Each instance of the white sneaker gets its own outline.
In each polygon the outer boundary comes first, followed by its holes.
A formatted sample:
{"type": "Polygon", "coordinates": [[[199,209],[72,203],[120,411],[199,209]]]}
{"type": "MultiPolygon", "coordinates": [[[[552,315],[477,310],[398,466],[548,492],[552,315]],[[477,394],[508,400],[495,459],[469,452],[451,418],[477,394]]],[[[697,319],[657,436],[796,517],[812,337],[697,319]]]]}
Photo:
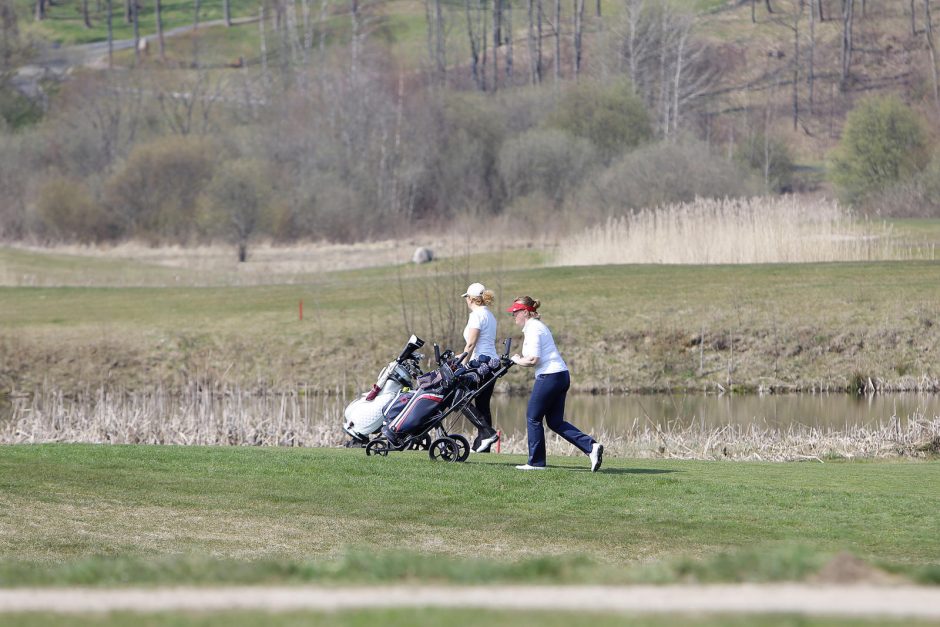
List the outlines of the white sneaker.
{"type": "Polygon", "coordinates": [[[544,466],[533,466],[528,464],[519,465],[515,466],[516,469],[521,470],[544,470],[547,468],[544,466]]]}
{"type": "Polygon", "coordinates": [[[600,469],[603,459],[603,454],[604,446],[596,442],[595,442],[589,455],[591,462],[591,472],[595,472],[600,469]]]}

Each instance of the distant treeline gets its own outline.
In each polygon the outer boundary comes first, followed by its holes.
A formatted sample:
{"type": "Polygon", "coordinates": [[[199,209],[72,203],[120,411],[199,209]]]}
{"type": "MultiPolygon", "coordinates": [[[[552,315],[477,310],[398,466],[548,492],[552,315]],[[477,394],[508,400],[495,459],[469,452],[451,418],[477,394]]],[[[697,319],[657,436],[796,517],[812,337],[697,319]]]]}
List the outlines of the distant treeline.
{"type": "MultiPolygon", "coordinates": [[[[578,20],[572,45],[561,46],[557,31],[533,31],[548,4],[528,2],[528,40],[512,43],[512,32],[487,54],[479,1],[466,4],[472,67],[459,69],[469,80],[460,81],[444,56],[440,20],[462,15],[452,7],[445,17],[428,13],[428,66],[426,71],[397,67],[383,51],[383,41],[368,37],[368,3],[359,4],[347,42],[323,50],[279,21],[262,45],[281,54],[238,69],[139,67],[133,70],[85,71],[54,87],[40,116],[28,120],[11,84],[12,69],[27,57],[14,12],[5,11],[0,63],[0,111],[0,239],[96,242],[133,238],[158,243],[191,243],[224,237],[237,245],[243,258],[250,239],[351,241],[401,235],[420,225],[431,227],[459,219],[502,216],[523,229],[572,229],[649,207],[695,199],[800,191],[830,181],[847,201],[870,210],[931,216],[940,203],[940,161],[933,159],[929,112],[912,108],[899,96],[858,100],[826,169],[795,169],[788,121],[772,93],[730,118],[726,86],[741,72],[743,55],[700,38],[692,16],[659,3],[630,0],[603,32],[584,42],[578,20]]],[[[793,115],[794,129],[819,114],[801,90],[809,62],[798,47],[792,65],[793,115]]],[[[799,30],[824,9],[818,2],[766,3],[777,25],[799,30]]],[[[785,71],[763,76],[785,92],[785,71]]]]}

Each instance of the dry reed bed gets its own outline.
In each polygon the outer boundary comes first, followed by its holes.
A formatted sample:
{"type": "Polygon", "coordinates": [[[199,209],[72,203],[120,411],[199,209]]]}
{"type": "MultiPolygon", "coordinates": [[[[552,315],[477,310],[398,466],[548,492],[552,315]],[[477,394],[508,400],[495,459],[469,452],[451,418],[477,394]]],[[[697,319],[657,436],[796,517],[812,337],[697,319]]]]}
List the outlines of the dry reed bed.
{"type": "MultiPolygon", "coordinates": [[[[346,439],[340,427],[345,398],[308,395],[299,390],[285,394],[254,395],[234,390],[218,395],[206,390],[177,395],[158,390],[149,394],[120,394],[101,391],[83,398],[70,399],[59,393],[38,394],[30,398],[14,399],[11,418],[0,421],[0,443],[82,442],[86,443],[263,446],[339,446],[346,439]]],[[[625,432],[596,433],[610,455],[622,457],[713,460],[718,459],[780,461],[856,458],[923,457],[940,454],[940,417],[915,416],[902,420],[894,416],[888,424],[831,429],[794,424],[784,429],[753,425],[729,425],[711,429],[698,426],[661,426],[637,421],[625,432]]],[[[504,432],[501,451],[522,454],[527,450],[524,432],[504,432]]],[[[572,455],[577,451],[552,433],[547,444],[551,455],[572,455]]]]}
{"type": "Polygon", "coordinates": [[[829,200],[810,201],[793,196],[775,198],[705,199],[640,211],[610,220],[561,241],[555,261],[556,265],[589,265],[621,263],[710,264],[777,263],[887,260],[908,259],[931,254],[904,246],[892,239],[890,228],[857,221],[848,210],[829,200]]]}

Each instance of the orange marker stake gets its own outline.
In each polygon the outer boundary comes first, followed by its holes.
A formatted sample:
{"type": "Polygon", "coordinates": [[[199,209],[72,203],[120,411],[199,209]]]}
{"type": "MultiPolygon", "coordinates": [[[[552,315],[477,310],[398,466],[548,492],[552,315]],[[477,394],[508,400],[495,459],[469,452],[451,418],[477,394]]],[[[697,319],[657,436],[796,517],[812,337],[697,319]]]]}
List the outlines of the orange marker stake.
{"type": "Polygon", "coordinates": [[[299,302],[299,320],[302,321],[303,319],[303,302],[302,298],[299,302]]]}

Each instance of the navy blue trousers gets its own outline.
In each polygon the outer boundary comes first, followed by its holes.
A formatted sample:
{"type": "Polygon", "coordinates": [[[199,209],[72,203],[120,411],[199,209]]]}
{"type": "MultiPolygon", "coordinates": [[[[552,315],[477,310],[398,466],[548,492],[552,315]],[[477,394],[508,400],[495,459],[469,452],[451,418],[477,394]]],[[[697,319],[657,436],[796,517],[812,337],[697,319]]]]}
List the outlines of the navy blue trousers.
{"type": "Polygon", "coordinates": [[[595,440],[564,420],[565,401],[570,384],[570,377],[568,371],[537,376],[527,407],[527,431],[529,454],[529,464],[533,466],[546,466],[546,449],[544,428],[542,423],[543,417],[550,429],[583,452],[589,455],[595,440]]]}

